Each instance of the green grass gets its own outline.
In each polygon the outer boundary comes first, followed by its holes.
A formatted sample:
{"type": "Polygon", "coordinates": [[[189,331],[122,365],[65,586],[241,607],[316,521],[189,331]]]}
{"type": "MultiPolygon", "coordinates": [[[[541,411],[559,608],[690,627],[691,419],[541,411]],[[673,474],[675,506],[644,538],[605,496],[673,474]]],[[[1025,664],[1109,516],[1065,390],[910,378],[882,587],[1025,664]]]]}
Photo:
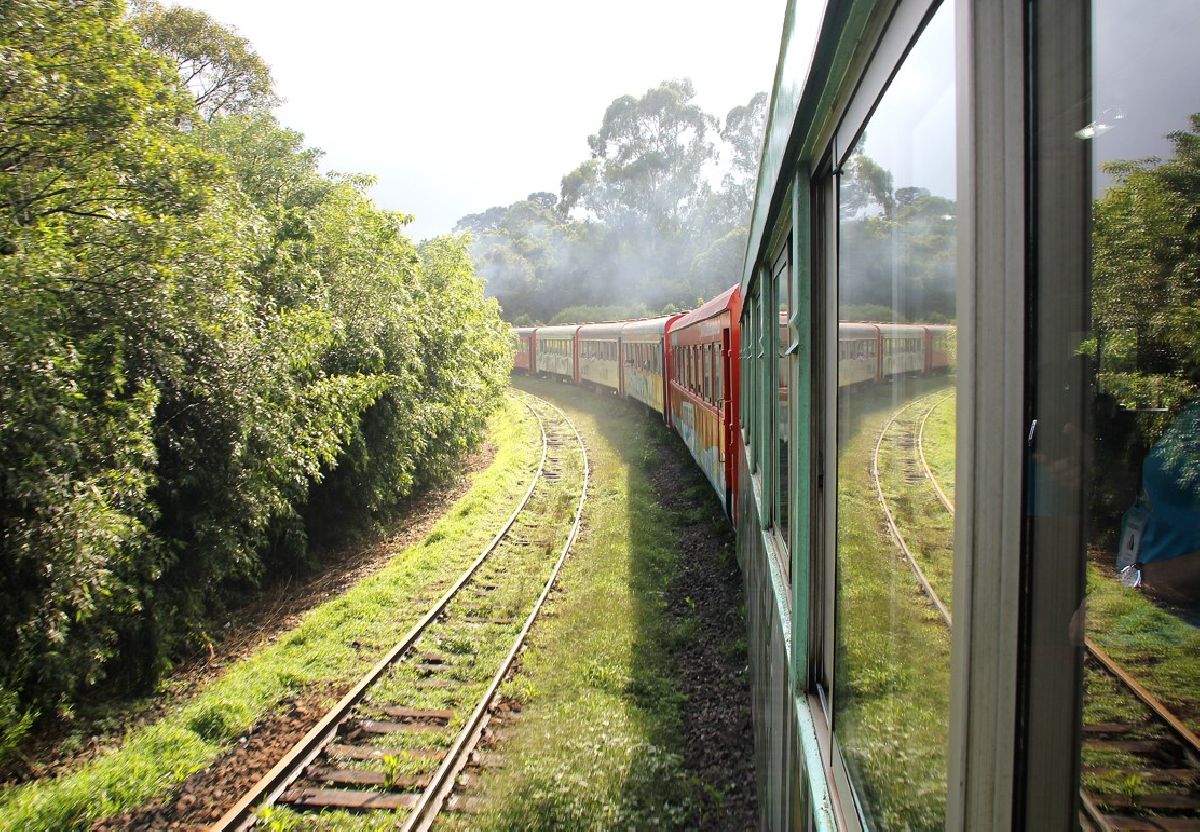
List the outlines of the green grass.
{"type": "MultiPolygon", "coordinates": [[[[942,618],[921,590],[913,572],[889,534],[871,479],[871,457],[880,432],[894,411],[913,399],[944,389],[953,381],[943,378],[918,378],[904,381],[904,401],[894,402],[899,385],[867,385],[842,392],[840,407],[838,475],[838,636],[835,701],[837,732],[860,798],[874,827],[892,829],[935,829],[944,826],[949,705],[950,633],[942,618]]],[[[905,504],[893,510],[909,545],[920,551],[922,534],[906,525],[923,522],[929,499],[917,503],[916,489],[896,478],[894,453],[881,459],[881,472],[889,502],[904,497],[905,504]]],[[[944,522],[935,534],[944,535],[944,522]]]]}
{"type": "Polygon", "coordinates": [[[944,397],[939,396],[926,422],[923,437],[923,448],[927,463],[934,477],[953,506],[955,499],[955,448],[956,396],[944,397]]]}
{"type": "MultiPolygon", "coordinates": [[[[541,592],[571,528],[582,478],[582,455],[576,442],[568,441],[559,453],[561,480],[542,479],[513,527],[512,536],[504,539],[477,574],[479,583],[496,587],[483,597],[473,593],[471,583],[449,603],[444,616],[432,624],[416,643],[413,654],[397,663],[374,685],[354,711],[357,716],[384,718],[376,706],[401,704],[411,707],[453,710],[455,715],[441,731],[379,735],[357,742],[410,750],[448,748],[463,728],[496,673],[541,592]],[[448,659],[438,678],[456,680],[454,688],[425,688],[419,684],[429,674],[417,668],[426,652],[440,653],[448,659]],[[490,619],[512,619],[512,624],[483,623],[490,619]],[[532,541],[530,545],[517,545],[516,540],[532,541]]],[[[305,829],[368,830],[380,828],[384,820],[373,813],[326,811],[318,816],[279,808],[270,813],[271,821],[285,827],[292,822],[305,829]]],[[[397,757],[392,765],[396,773],[409,774],[436,770],[437,760],[397,757]]],[[[379,762],[344,763],[343,767],[381,770],[379,762]]],[[[387,815],[387,823],[397,823],[397,815],[387,815]]]]}
{"type": "Polygon", "coordinates": [[[427,540],[400,551],[388,565],[341,596],[311,611],[292,632],[232,669],[178,709],[151,726],[130,732],[120,749],[59,778],[6,789],[0,796],[0,830],[50,830],[87,829],[91,821],[167,796],[188,775],[207,766],[241,734],[274,712],[284,701],[313,686],[340,687],[355,679],[393,645],[487,543],[524,493],[540,455],[540,436],[535,421],[525,408],[511,399],[492,420],[491,439],[498,449],[491,466],[477,475],[471,488],[436,525],[427,540]]]}
{"type": "MultiPolygon", "coordinates": [[[[898,529],[933,589],[949,611],[952,607],[952,584],[954,517],[941,502],[921,465],[917,445],[922,419],[946,394],[938,391],[914,400],[909,408],[899,414],[885,433],[879,455],[880,484],[898,529]]],[[[936,433],[927,423],[925,440],[936,439],[935,447],[954,446],[953,420],[948,425],[940,424],[936,433]]],[[[954,408],[941,404],[935,411],[954,408]]]]}
{"type": "MultiPolygon", "coordinates": [[[[698,824],[704,786],[686,772],[681,744],[681,695],[671,670],[671,651],[694,631],[694,622],[667,611],[667,590],[687,553],[678,550],[678,529],[688,524],[704,523],[720,529],[720,509],[715,499],[701,500],[702,509],[672,512],[658,505],[650,477],[655,465],[654,445],[668,444],[669,453],[687,452],[653,417],[628,403],[550,383],[521,379],[520,386],[561,405],[588,442],[593,476],[583,531],[559,578],[559,591],[533,631],[520,674],[505,687],[505,694],[527,705],[504,746],[505,766],[483,772],[478,793],[486,800],[483,815],[446,819],[451,827],[503,830],[689,828],[698,824]]],[[[698,473],[685,487],[702,496],[707,487],[698,473]]]]}

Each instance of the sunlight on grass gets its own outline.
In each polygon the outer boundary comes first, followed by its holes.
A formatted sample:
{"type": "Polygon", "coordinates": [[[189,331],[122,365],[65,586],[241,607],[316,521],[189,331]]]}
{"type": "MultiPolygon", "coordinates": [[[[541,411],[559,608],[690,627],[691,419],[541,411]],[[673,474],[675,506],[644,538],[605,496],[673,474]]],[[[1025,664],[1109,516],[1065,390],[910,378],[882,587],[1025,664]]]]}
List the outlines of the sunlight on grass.
{"type": "Polygon", "coordinates": [[[489,468],[475,475],[472,487],[436,525],[428,539],[399,552],[387,566],[337,598],[309,612],[295,630],[231,669],[190,701],[152,726],[131,732],[121,749],[58,779],[9,788],[0,795],[0,830],[50,830],[87,829],[91,821],[166,796],[188,775],[210,764],[236,737],[273,712],[281,703],[313,685],[346,685],[372,665],[384,651],[394,644],[483,548],[523,495],[540,457],[541,443],[536,421],[526,408],[510,398],[492,420],[490,436],[498,451],[489,468]]]}
{"type": "Polygon", "coordinates": [[[686,621],[680,622],[666,609],[666,590],[679,569],[678,526],[690,522],[713,523],[719,510],[714,498],[712,515],[698,519],[667,511],[658,505],[650,478],[654,458],[645,448],[673,439],[652,416],[627,403],[548,383],[522,380],[519,385],[561,405],[586,437],[594,473],[584,530],[560,577],[560,592],[533,632],[521,673],[505,687],[506,694],[529,705],[504,747],[506,766],[482,773],[480,792],[488,798],[483,815],[446,819],[451,828],[490,829],[629,829],[694,827],[699,820],[697,793],[704,787],[685,771],[680,726],[682,697],[671,674],[671,644],[688,637],[686,621]]]}

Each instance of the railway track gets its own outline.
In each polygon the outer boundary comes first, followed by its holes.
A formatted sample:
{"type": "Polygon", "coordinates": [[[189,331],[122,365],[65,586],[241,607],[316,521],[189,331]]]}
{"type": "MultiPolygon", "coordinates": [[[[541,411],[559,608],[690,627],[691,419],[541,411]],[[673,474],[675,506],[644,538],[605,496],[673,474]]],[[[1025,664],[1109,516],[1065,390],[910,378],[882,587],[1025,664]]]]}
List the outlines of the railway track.
{"type": "Polygon", "coordinates": [[[552,587],[578,533],[590,474],[587,453],[580,435],[560,409],[531,395],[527,403],[539,421],[543,447],[536,475],[515,511],[480,555],[404,637],[247,793],[211,829],[243,830],[276,813],[306,816],[324,812],[391,813],[402,830],[426,830],[441,811],[471,811],[473,800],[455,791],[467,780],[464,770],[491,762],[473,750],[489,733],[489,723],[514,711],[498,693],[552,587]]]}
{"type": "MultiPolygon", "coordinates": [[[[1105,691],[1119,707],[1119,716],[1109,721],[1084,720],[1083,732],[1085,781],[1092,782],[1080,789],[1083,826],[1101,832],[1200,832],[1200,740],[1178,717],[1090,637],[1085,637],[1085,666],[1090,690],[1105,691]]],[[[891,535],[948,628],[951,624],[950,613],[922,571],[918,558],[910,549],[887,502],[880,475],[879,456],[888,433],[898,424],[917,420],[915,441],[894,443],[913,450],[906,464],[918,469],[950,516],[955,514],[955,506],[931,470],[925,452],[925,427],[930,417],[951,395],[932,394],[913,400],[894,412],[881,430],[872,459],[872,480],[891,535]],[[910,418],[905,415],[915,408],[917,415],[910,418]]]]}

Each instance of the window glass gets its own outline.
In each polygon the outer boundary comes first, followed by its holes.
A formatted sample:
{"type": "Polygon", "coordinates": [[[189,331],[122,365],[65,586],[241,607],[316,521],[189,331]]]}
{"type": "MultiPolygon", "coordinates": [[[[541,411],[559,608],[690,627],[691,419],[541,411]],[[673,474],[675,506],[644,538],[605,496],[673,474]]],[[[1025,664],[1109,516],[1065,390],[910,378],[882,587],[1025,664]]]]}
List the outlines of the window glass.
{"type": "Polygon", "coordinates": [[[883,333],[886,353],[882,380],[859,360],[839,360],[837,377],[836,594],[833,682],[833,727],[863,821],[871,829],[942,829],[945,823],[950,681],[950,614],[953,547],[955,379],[952,355],[932,372],[926,372],[921,348],[909,352],[902,344],[921,340],[925,324],[953,324],[956,317],[956,125],[953,3],[945,3],[935,12],[900,66],[843,165],[838,181],[837,289],[839,357],[855,355],[859,345],[883,333]],[[858,322],[880,322],[879,329],[858,322]]]}
{"type": "Polygon", "coordinates": [[[711,403],[712,399],[711,347],[711,345],[705,344],[701,355],[703,370],[703,398],[707,401],[711,403]]]}
{"type": "MultiPolygon", "coordinates": [[[[782,543],[786,546],[788,542],[789,422],[789,365],[786,353],[790,343],[789,331],[790,307],[790,248],[785,248],[774,267],[775,311],[777,342],[777,397],[776,402],[775,449],[776,465],[775,496],[778,527],[782,543]]],[[[785,557],[782,564],[785,574],[790,574],[790,559],[785,557]]]]}
{"type": "MultiPolygon", "coordinates": [[[[1050,449],[1053,433],[1079,430],[1075,424],[1039,424],[1037,446],[1027,473],[1030,511],[1037,517],[1061,519],[1058,497],[1063,490],[1081,487],[1085,534],[1079,550],[1087,587],[1082,715],[1081,788],[1085,816],[1099,828],[1170,828],[1159,822],[1195,829],[1200,823],[1200,801],[1194,771],[1194,733],[1200,733],[1200,614],[1200,235],[1200,98],[1195,80],[1200,76],[1200,15],[1194,2],[1168,0],[1148,5],[1127,0],[1103,0],[1092,5],[1092,113],[1074,138],[1091,144],[1091,285],[1076,286],[1074,302],[1090,329],[1070,342],[1050,336],[1039,340],[1046,399],[1070,393],[1061,385],[1083,364],[1088,405],[1083,415],[1083,474],[1067,479],[1050,449]],[[1193,740],[1171,726],[1169,716],[1193,734],[1193,740]]],[[[1051,401],[1039,416],[1063,409],[1051,401]]]]}

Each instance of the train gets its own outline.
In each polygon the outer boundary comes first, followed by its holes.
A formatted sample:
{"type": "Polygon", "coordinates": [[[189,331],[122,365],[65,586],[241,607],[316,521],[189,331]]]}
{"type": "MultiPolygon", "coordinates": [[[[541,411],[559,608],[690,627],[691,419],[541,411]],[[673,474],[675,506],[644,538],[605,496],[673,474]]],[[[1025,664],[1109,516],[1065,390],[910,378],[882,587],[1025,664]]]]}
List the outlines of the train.
{"type": "Polygon", "coordinates": [[[734,521],[743,586],[761,830],[1200,829],[1200,788],[1195,777],[1200,686],[1194,672],[1198,596],[1190,590],[1186,610],[1159,603],[1153,587],[1200,575],[1200,330],[1196,326],[1195,218],[1200,204],[1193,182],[1200,125],[1195,87],[1200,16],[1189,3],[1126,4],[1076,0],[832,0],[785,4],[781,43],[761,44],[777,56],[745,253],[736,287],[685,315],[649,322],[540,328],[519,333],[518,368],[642,400],[681,434],[734,521]],[[1177,707],[1184,716],[1144,723],[1152,700],[1177,707]],[[1102,660],[1102,651],[1132,667],[1139,694],[1102,660]],[[914,324],[863,321],[881,307],[914,324]],[[927,485],[936,476],[947,486],[937,497],[927,485]]]}
{"type": "MultiPolygon", "coordinates": [[[[740,422],[741,295],[736,284],[693,310],[684,313],[638,320],[513,328],[513,371],[596,388],[644,404],[680,435],[736,527],[738,471],[733,451],[740,422]]],[[[843,321],[838,324],[838,384],[844,386],[867,383],[882,384],[899,375],[943,373],[953,370],[955,326],[942,324],[909,324],[843,321]]]]}

